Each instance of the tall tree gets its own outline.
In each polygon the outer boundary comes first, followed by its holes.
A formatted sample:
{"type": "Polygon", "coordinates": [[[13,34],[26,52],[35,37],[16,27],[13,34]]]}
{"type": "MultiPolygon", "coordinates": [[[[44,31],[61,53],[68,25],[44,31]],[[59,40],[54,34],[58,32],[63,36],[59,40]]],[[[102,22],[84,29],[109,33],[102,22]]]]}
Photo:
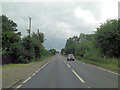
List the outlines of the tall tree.
{"type": "MultiPolygon", "coordinates": [[[[21,55],[19,53],[21,45],[20,47],[20,45],[21,37],[20,39],[21,33],[16,31],[19,31],[16,29],[17,25],[14,21],[7,19],[9,18],[4,15],[2,15],[2,54],[5,55],[9,55],[13,57],[15,58],[13,59],[15,59],[19,57],[21,55]]],[[[12,61],[15,62],[18,60],[15,61],[15,60],[12,61]]]]}
{"type": "Polygon", "coordinates": [[[114,20],[109,20],[105,23],[104,23],[97,28],[96,37],[97,46],[99,46],[103,54],[108,57],[120,57],[120,53],[119,55],[120,49],[120,45],[119,47],[120,43],[120,31],[118,29],[118,20],[116,19],[112,19],[114,20]]]}

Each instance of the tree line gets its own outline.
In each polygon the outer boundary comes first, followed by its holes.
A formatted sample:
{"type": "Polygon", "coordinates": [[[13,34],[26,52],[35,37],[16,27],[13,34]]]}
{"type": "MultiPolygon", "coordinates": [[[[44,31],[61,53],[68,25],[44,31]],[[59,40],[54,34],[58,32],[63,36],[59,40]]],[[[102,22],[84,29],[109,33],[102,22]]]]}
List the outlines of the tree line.
{"type": "Polygon", "coordinates": [[[31,35],[27,35],[21,38],[21,32],[19,32],[17,28],[17,24],[12,20],[8,20],[10,19],[6,16],[4,15],[1,16],[0,17],[1,19],[2,17],[2,28],[0,28],[0,31],[2,31],[2,34],[0,35],[1,39],[0,43],[2,43],[1,50],[0,48],[2,55],[7,57],[8,56],[12,57],[12,63],[28,63],[34,60],[38,60],[39,59],[43,56],[46,56],[46,52],[49,52],[50,56],[51,55],[56,53],[56,50],[54,50],[54,52],[49,51],[51,50],[47,50],[43,47],[42,43],[44,42],[44,37],[45,37],[43,33],[42,32],[38,33],[33,32],[31,35]]]}
{"type": "Polygon", "coordinates": [[[98,57],[103,58],[103,57],[110,58],[119,58],[120,56],[120,20],[116,19],[111,19],[113,20],[108,20],[104,23],[100,25],[94,33],[95,34],[86,34],[82,33],[78,36],[74,36],[67,39],[66,43],[65,48],[61,49],[61,53],[66,55],[71,53],[75,55],[76,56],[83,57],[87,59],[93,60],[97,60],[100,58],[98,57]]]}

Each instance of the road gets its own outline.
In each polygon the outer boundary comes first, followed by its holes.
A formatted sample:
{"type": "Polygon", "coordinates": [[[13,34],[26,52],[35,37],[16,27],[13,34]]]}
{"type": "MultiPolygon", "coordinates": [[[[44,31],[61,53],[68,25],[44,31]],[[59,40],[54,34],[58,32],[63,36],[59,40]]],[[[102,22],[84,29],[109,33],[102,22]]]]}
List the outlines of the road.
{"type": "Polygon", "coordinates": [[[57,54],[52,60],[43,66],[37,71],[30,76],[32,77],[28,77],[23,83],[16,87],[19,88],[118,88],[118,75],[107,71],[103,70],[100,69],[85,63],[78,61],[67,61],[66,57],[65,57],[61,55],[57,54]]]}

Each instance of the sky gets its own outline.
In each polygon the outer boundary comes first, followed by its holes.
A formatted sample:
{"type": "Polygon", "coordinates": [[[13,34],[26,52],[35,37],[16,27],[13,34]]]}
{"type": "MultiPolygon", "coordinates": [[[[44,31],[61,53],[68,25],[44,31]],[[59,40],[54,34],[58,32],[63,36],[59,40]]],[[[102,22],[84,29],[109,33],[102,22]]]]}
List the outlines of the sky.
{"type": "MultiPolygon", "coordinates": [[[[55,0],[30,0],[2,0],[2,14],[6,15],[10,19],[17,23],[18,27],[16,28],[22,33],[22,37],[23,37],[29,34],[27,33],[29,18],[30,16],[32,19],[32,24],[31,31],[36,33],[38,28],[40,31],[40,32],[44,33],[46,39],[43,44],[46,49],[49,49],[54,48],[58,50],[59,51],[63,48],[65,47],[66,40],[71,37],[75,35],[79,37],[80,33],[90,34],[94,33],[94,32],[99,25],[109,19],[113,19],[118,18],[118,1],[120,0],[73,0],[75,1],[71,0],[55,0]]],[[[0,5],[1,7],[1,3],[0,5]]],[[[1,12],[0,14],[1,16],[1,12]]]]}

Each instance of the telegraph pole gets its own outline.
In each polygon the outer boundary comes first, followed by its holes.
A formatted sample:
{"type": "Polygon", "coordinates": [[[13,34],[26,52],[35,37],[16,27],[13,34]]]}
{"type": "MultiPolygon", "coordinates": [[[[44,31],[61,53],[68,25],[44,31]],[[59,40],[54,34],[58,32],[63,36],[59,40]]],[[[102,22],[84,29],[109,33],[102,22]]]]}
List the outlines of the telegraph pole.
{"type": "Polygon", "coordinates": [[[30,37],[31,29],[31,17],[29,17],[29,29],[27,30],[30,37]]]}
{"type": "Polygon", "coordinates": [[[39,29],[37,29],[38,33],[38,38],[39,50],[39,58],[41,57],[41,53],[40,52],[44,51],[41,49],[40,44],[41,44],[40,40],[40,36],[39,29]],[[42,51],[41,51],[41,50],[42,50],[42,51]]]}
{"type": "Polygon", "coordinates": [[[38,40],[40,44],[40,39],[39,32],[39,28],[38,31],[38,40]]]}

